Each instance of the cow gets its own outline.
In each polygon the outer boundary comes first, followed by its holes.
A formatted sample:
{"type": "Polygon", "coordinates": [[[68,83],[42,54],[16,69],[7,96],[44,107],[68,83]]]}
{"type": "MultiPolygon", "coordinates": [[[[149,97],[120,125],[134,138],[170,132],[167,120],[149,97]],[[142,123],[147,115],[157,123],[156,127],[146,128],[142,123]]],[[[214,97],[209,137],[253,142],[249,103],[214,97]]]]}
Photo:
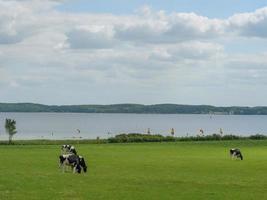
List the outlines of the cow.
{"type": "Polygon", "coordinates": [[[62,169],[64,173],[65,171],[66,166],[71,166],[73,173],[81,173],[82,170],[82,168],[85,174],[87,171],[87,167],[84,158],[81,156],[80,156],[73,154],[66,154],[64,155],[60,155],[59,158],[60,166],[62,169]]]}
{"type": "Polygon", "coordinates": [[[243,157],[241,152],[240,149],[234,148],[232,149],[230,149],[230,155],[232,159],[235,158],[241,158],[239,159],[243,160],[243,157]]]}

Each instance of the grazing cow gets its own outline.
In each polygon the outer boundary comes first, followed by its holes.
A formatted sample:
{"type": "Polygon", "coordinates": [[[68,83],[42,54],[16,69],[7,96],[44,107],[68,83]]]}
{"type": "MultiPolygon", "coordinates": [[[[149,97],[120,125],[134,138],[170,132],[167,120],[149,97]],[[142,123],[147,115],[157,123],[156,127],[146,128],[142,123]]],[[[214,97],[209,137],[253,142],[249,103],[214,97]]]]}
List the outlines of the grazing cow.
{"type": "Polygon", "coordinates": [[[84,158],[81,156],[80,156],[73,154],[67,154],[65,155],[60,155],[59,158],[60,166],[62,169],[64,173],[65,171],[65,167],[67,166],[71,166],[73,170],[73,173],[81,173],[82,168],[85,173],[87,172],[87,167],[84,158]]]}
{"type": "Polygon", "coordinates": [[[242,154],[240,150],[236,148],[232,149],[230,149],[230,155],[232,159],[235,158],[241,158],[239,159],[243,160],[243,158],[242,154]]]}

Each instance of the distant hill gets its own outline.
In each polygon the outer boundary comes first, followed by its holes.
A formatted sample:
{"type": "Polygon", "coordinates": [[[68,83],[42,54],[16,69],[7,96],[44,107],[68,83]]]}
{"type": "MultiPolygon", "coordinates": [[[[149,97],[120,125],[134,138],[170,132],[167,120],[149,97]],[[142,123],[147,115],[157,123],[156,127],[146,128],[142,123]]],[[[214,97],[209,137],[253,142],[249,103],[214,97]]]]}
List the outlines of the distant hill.
{"type": "Polygon", "coordinates": [[[144,105],[140,104],[125,104],[103,105],[61,105],[63,106],[51,105],[51,106],[39,104],[27,103],[0,103],[0,112],[65,112],[88,113],[140,113],[163,114],[222,114],[245,115],[267,115],[267,107],[218,107],[207,105],[190,105],[168,104],[144,105]]]}

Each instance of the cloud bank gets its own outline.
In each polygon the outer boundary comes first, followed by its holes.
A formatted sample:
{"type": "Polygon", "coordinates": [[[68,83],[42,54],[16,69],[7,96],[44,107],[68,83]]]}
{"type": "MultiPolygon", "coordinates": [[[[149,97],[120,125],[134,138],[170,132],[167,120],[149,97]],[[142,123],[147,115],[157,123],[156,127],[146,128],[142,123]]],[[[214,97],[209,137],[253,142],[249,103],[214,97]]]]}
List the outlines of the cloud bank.
{"type": "Polygon", "coordinates": [[[243,47],[255,40],[265,45],[267,38],[267,6],[250,13],[238,13],[225,19],[214,19],[192,13],[167,13],[163,11],[155,11],[145,6],[135,13],[126,15],[80,13],[69,13],[58,11],[57,6],[65,2],[59,0],[39,1],[12,1],[0,0],[0,86],[1,90],[0,101],[11,101],[18,102],[27,101],[54,104],[95,103],[118,103],[122,102],[153,103],[171,102],[176,103],[225,105],[238,104],[248,105],[261,104],[262,95],[257,93],[253,88],[266,89],[267,71],[266,50],[259,52],[256,45],[255,50],[248,53],[243,49],[232,45],[239,41],[243,40],[243,47]],[[246,92],[255,95],[255,100],[248,99],[246,92]],[[240,97],[238,97],[222,99],[226,96],[236,95],[240,97]],[[238,49],[232,53],[233,48],[238,49]]]}

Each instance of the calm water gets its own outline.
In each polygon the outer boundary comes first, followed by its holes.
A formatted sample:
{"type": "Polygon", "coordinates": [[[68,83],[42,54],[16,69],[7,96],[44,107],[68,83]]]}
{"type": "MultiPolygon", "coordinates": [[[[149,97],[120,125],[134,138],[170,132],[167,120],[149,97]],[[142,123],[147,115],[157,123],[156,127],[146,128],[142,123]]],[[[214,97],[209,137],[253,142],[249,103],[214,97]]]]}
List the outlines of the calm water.
{"type": "Polygon", "coordinates": [[[221,127],[223,130],[224,134],[249,135],[258,133],[263,134],[267,133],[267,116],[263,116],[255,115],[251,116],[239,115],[194,115],[172,114],[104,114],[70,113],[0,113],[0,140],[7,139],[7,135],[4,128],[5,118],[11,118],[17,120],[17,129],[18,133],[14,136],[14,139],[40,139],[44,138],[49,139],[86,138],[95,138],[98,136],[101,138],[106,138],[121,133],[131,133],[135,132],[142,133],[146,133],[149,127],[151,132],[166,135],[170,134],[170,129],[174,127],[176,136],[185,136],[188,134],[189,136],[198,134],[200,128],[204,129],[204,134],[218,133],[221,127]]]}

